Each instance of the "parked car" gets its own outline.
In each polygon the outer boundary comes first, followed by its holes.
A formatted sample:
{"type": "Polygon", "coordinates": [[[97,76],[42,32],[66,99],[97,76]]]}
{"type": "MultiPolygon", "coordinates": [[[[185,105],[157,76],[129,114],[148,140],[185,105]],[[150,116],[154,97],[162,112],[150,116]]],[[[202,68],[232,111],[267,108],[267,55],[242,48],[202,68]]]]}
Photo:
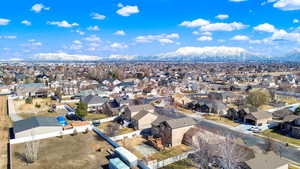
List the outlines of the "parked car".
{"type": "Polygon", "coordinates": [[[79,121],[83,121],[82,118],[79,117],[75,114],[67,114],[66,117],[68,120],[79,121]]]}
{"type": "Polygon", "coordinates": [[[258,126],[254,126],[250,128],[249,129],[249,130],[255,133],[258,133],[262,131],[258,126]]]}
{"type": "Polygon", "coordinates": [[[98,121],[93,121],[92,123],[95,127],[100,125],[100,122],[98,121]]]}

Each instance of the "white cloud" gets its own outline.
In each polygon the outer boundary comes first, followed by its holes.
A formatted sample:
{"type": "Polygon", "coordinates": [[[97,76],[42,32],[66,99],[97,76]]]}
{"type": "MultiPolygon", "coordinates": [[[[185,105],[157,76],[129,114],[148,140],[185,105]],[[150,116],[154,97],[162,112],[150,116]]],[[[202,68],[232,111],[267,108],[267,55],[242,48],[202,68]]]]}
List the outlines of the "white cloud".
{"type": "Polygon", "coordinates": [[[200,34],[207,36],[212,36],[212,33],[210,32],[203,32],[200,34]]]}
{"type": "Polygon", "coordinates": [[[273,0],[270,2],[276,2],[273,5],[273,7],[278,8],[285,11],[296,10],[300,10],[300,1],[298,0],[273,0]]]}
{"type": "Polygon", "coordinates": [[[80,35],[84,35],[85,33],[85,32],[78,30],[73,30],[70,32],[75,32],[79,34],[80,35]]]}
{"type": "Polygon", "coordinates": [[[12,58],[8,60],[14,62],[22,61],[25,59],[17,58],[12,58]]]}
{"type": "Polygon", "coordinates": [[[98,13],[92,13],[91,16],[93,19],[99,20],[103,20],[107,17],[106,16],[98,13]]]}
{"type": "Polygon", "coordinates": [[[98,56],[85,55],[79,54],[70,54],[62,52],[58,52],[60,53],[41,53],[35,54],[33,58],[35,59],[42,60],[51,60],[68,61],[93,61],[102,59],[98,56]]]}
{"type": "Polygon", "coordinates": [[[299,20],[297,19],[293,19],[293,23],[299,23],[299,20]]]}
{"type": "Polygon", "coordinates": [[[82,44],[82,42],[78,40],[71,41],[75,44],[82,44]]]}
{"type": "Polygon", "coordinates": [[[7,35],[3,36],[0,36],[0,39],[14,39],[18,38],[14,35],[7,35]]]}
{"type": "Polygon", "coordinates": [[[216,16],[217,19],[221,19],[222,20],[230,18],[229,17],[229,15],[225,14],[220,14],[216,16]]]}
{"type": "Polygon", "coordinates": [[[126,35],[125,31],[121,30],[117,30],[114,34],[114,35],[118,35],[122,36],[126,35]]]}
{"type": "Polygon", "coordinates": [[[174,43],[174,41],[170,39],[165,39],[167,38],[163,39],[159,39],[159,40],[160,43],[164,43],[169,44],[167,43],[171,44],[169,43],[174,43]]]}
{"type": "Polygon", "coordinates": [[[196,57],[200,58],[215,57],[236,57],[238,58],[243,56],[248,53],[250,53],[248,51],[242,48],[238,47],[230,47],[222,46],[219,46],[215,47],[184,47],[180,48],[173,52],[164,53],[159,55],[160,56],[164,58],[172,57],[176,57],[181,56],[179,57],[185,56],[196,57]]]}
{"type": "Polygon", "coordinates": [[[198,19],[191,21],[183,21],[180,25],[180,26],[191,27],[198,27],[206,25],[208,25],[210,22],[204,19],[198,18],[200,19],[198,19]]]}
{"type": "Polygon", "coordinates": [[[178,39],[180,38],[179,34],[175,33],[171,33],[173,34],[166,34],[152,35],[140,36],[136,37],[136,42],[143,43],[150,43],[154,41],[157,41],[163,43],[168,43],[172,42],[169,40],[174,39],[178,39]]]}
{"type": "Polygon", "coordinates": [[[27,26],[30,26],[31,24],[31,22],[27,20],[23,20],[22,22],[21,20],[21,23],[27,26]]]}
{"type": "Polygon", "coordinates": [[[71,27],[79,26],[79,24],[75,22],[73,23],[69,23],[65,20],[61,21],[48,21],[47,24],[59,26],[58,27],[70,28],[71,27]]]}
{"type": "Polygon", "coordinates": [[[117,10],[116,13],[122,16],[129,16],[133,14],[139,13],[139,11],[138,6],[121,6],[121,9],[117,10]]]}
{"type": "Polygon", "coordinates": [[[33,11],[37,13],[41,12],[43,10],[50,10],[50,8],[49,7],[45,7],[43,4],[37,3],[38,4],[34,4],[31,9],[31,11],[33,11]]]}
{"type": "Polygon", "coordinates": [[[101,29],[96,25],[94,26],[89,26],[87,29],[87,30],[92,31],[99,31],[101,29]]]}
{"type": "Polygon", "coordinates": [[[9,19],[1,18],[0,19],[0,26],[5,26],[9,24],[10,20],[9,19]]]}
{"type": "Polygon", "coordinates": [[[98,42],[102,40],[96,35],[91,35],[87,37],[86,36],[85,40],[93,42],[98,42]]]}
{"type": "Polygon", "coordinates": [[[214,39],[210,36],[202,36],[197,39],[199,41],[210,41],[214,39]]]}
{"type": "Polygon", "coordinates": [[[202,26],[200,29],[202,31],[231,31],[243,29],[247,28],[248,26],[243,24],[239,22],[233,22],[231,23],[214,23],[202,26]]]}
{"type": "Polygon", "coordinates": [[[268,23],[263,23],[265,24],[261,24],[255,27],[254,26],[254,30],[266,32],[272,32],[270,33],[277,31],[275,27],[272,25],[268,23]]]}
{"type": "Polygon", "coordinates": [[[247,41],[251,39],[247,36],[243,35],[237,35],[233,37],[232,36],[231,40],[240,41],[247,41]]]}
{"type": "Polygon", "coordinates": [[[117,42],[113,43],[109,46],[112,48],[116,48],[121,49],[129,48],[128,47],[126,44],[116,43],[117,42]]]}
{"type": "Polygon", "coordinates": [[[125,6],[121,3],[118,3],[117,6],[121,8],[125,6]]]}
{"type": "Polygon", "coordinates": [[[135,58],[135,56],[125,55],[121,55],[113,54],[109,56],[108,59],[114,59],[127,60],[131,60],[135,58]]]}

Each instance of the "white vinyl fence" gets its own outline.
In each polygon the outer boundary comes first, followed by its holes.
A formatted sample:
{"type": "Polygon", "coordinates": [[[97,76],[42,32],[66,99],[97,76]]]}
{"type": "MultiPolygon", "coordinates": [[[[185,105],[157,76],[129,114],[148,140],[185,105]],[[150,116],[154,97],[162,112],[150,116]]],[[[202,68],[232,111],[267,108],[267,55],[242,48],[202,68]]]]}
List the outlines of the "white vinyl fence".
{"type": "Polygon", "coordinates": [[[194,151],[196,150],[192,150],[187,152],[186,152],[176,156],[157,162],[157,160],[155,160],[147,162],[147,166],[152,169],[157,169],[168,165],[173,163],[187,158],[189,154],[196,152],[194,151]]]}
{"type": "Polygon", "coordinates": [[[130,133],[125,134],[112,137],[110,138],[114,141],[116,141],[121,140],[125,138],[131,138],[135,137],[140,136],[141,130],[137,130],[139,131],[135,131],[130,133]]]}
{"type": "Polygon", "coordinates": [[[77,132],[79,133],[84,132],[88,130],[92,130],[93,126],[91,125],[87,125],[85,126],[75,127],[71,129],[58,131],[59,132],[54,132],[43,134],[36,135],[32,136],[18,138],[12,139],[10,139],[10,144],[16,144],[28,142],[36,140],[39,140],[54,137],[65,135],[69,135],[75,133],[73,132],[77,132]]]}

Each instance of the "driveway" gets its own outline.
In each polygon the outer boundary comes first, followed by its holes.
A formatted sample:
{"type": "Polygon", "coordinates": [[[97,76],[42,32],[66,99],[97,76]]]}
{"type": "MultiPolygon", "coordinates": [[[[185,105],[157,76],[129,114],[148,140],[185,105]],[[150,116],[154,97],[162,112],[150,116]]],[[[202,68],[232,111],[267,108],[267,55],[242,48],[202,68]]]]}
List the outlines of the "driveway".
{"type": "MultiPolygon", "coordinates": [[[[240,124],[240,125],[235,127],[234,129],[243,133],[248,134],[253,134],[253,132],[249,130],[250,128],[254,126],[255,125],[247,124],[240,124]]],[[[265,124],[261,126],[256,126],[260,129],[262,130],[260,131],[264,131],[270,128],[270,125],[269,124],[265,124]]]]}

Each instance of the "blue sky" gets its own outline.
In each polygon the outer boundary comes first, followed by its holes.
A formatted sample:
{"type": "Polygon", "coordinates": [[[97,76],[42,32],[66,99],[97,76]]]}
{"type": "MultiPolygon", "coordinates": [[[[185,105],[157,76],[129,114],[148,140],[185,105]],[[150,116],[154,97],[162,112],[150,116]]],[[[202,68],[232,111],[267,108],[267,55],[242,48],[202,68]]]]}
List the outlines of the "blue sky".
{"type": "Polygon", "coordinates": [[[171,54],[187,54],[195,54],[217,50],[226,54],[227,50],[234,53],[243,50],[248,52],[274,56],[280,56],[299,48],[300,40],[300,0],[190,0],[186,1],[178,0],[85,0],[56,0],[44,0],[40,1],[32,0],[21,1],[13,0],[2,0],[0,8],[0,59],[47,59],[78,60],[94,60],[104,58],[132,58],[136,56],[145,56],[171,54]]]}

